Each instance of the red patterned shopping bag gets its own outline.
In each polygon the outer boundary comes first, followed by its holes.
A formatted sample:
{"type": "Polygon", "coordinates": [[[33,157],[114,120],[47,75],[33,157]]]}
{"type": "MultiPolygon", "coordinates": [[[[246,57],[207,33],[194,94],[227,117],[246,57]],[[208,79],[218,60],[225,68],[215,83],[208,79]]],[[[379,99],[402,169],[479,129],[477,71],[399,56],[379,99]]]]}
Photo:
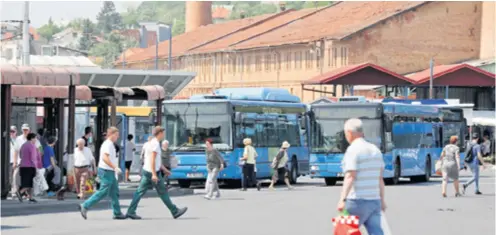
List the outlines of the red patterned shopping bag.
{"type": "Polygon", "coordinates": [[[333,218],[332,217],[332,221],[334,226],[334,235],[361,235],[361,233],[359,229],[359,217],[357,216],[349,215],[346,211],[345,211],[338,216],[333,218]]]}

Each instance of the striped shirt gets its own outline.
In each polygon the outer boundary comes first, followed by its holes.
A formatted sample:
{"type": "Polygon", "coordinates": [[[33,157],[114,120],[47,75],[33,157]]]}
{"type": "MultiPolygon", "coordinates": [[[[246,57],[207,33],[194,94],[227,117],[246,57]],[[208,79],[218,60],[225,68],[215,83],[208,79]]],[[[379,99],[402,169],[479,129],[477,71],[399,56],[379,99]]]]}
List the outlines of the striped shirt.
{"type": "Polygon", "coordinates": [[[350,199],[360,199],[375,200],[380,199],[380,175],[381,171],[384,167],[384,163],[382,154],[376,146],[368,142],[362,138],[359,138],[352,142],[352,143],[347,149],[343,159],[343,172],[345,173],[349,171],[356,171],[356,177],[351,190],[347,198],[350,199]]]}

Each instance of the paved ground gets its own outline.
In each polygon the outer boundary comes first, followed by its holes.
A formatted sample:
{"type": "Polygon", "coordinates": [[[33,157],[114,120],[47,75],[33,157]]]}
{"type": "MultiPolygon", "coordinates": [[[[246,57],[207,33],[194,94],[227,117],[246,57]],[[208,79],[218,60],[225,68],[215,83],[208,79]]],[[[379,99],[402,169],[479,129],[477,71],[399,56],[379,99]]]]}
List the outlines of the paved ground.
{"type": "MultiPolygon", "coordinates": [[[[19,216],[3,217],[1,223],[3,235],[29,234],[44,235],[60,235],[113,234],[117,235],[147,233],[164,233],[176,235],[206,234],[229,235],[320,234],[332,234],[331,218],[336,215],[335,209],[340,187],[324,187],[322,181],[303,178],[294,191],[288,191],[282,188],[272,192],[265,190],[259,192],[252,190],[245,192],[227,189],[223,191],[223,198],[215,201],[207,201],[199,194],[188,196],[174,197],[173,201],[179,205],[188,205],[190,209],[183,219],[173,220],[170,215],[153,192],[149,192],[150,197],[143,200],[137,212],[146,219],[139,221],[114,221],[110,219],[111,214],[110,210],[90,210],[88,220],[84,221],[72,207],[65,212],[19,216]]],[[[393,235],[417,235],[421,234],[450,235],[478,234],[485,235],[495,234],[495,193],[494,170],[486,170],[481,180],[481,191],[485,194],[480,196],[473,195],[473,189],[469,189],[464,197],[456,199],[450,186],[448,199],[440,197],[440,181],[436,179],[429,183],[419,184],[406,183],[396,186],[387,186],[386,193],[389,208],[386,213],[393,235]]],[[[121,201],[125,208],[131,202],[128,198],[121,201]]]]}

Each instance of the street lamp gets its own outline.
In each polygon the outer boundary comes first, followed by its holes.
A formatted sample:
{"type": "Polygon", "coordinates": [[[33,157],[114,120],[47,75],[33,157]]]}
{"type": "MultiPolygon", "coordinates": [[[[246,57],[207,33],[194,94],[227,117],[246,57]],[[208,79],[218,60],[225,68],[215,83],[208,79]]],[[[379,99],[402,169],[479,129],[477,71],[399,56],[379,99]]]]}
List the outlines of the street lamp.
{"type": "MultiPolygon", "coordinates": [[[[147,30],[154,31],[155,31],[157,36],[155,37],[157,38],[155,48],[155,69],[158,70],[158,65],[159,61],[158,54],[158,44],[163,41],[168,40],[169,40],[169,46],[168,65],[168,69],[172,71],[172,24],[167,24],[160,22],[139,22],[139,26],[144,26],[147,30]],[[162,29],[166,29],[167,30],[162,30],[162,29]]],[[[141,35],[141,40],[143,40],[143,35],[141,35]]]]}

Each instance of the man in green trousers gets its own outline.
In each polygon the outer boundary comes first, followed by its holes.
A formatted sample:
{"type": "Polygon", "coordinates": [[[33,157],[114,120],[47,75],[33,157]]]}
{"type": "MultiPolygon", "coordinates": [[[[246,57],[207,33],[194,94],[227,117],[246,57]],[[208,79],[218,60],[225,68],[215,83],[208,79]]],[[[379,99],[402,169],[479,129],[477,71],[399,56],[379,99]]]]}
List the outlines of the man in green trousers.
{"type": "Polygon", "coordinates": [[[115,127],[111,127],[107,129],[107,137],[101,146],[100,151],[100,156],[98,166],[98,176],[101,182],[101,185],[98,191],[96,192],[87,200],[83,204],[79,205],[79,209],[83,218],[87,220],[87,210],[96,204],[106,196],[109,195],[111,199],[111,206],[113,210],[113,219],[121,220],[127,217],[123,214],[122,214],[119,202],[119,193],[118,182],[115,175],[123,173],[122,172],[119,167],[114,143],[119,139],[119,130],[115,127]]]}
{"type": "Polygon", "coordinates": [[[150,186],[153,185],[164,204],[165,204],[171,213],[174,219],[176,219],[183,215],[187,210],[187,207],[181,208],[177,208],[171,201],[163,178],[162,172],[167,175],[171,173],[162,165],[161,152],[161,146],[160,141],[164,140],[165,132],[164,128],[158,126],[153,129],[154,138],[149,143],[144,151],[144,162],[141,181],[139,186],[133,197],[133,199],[128,209],[126,216],[134,220],[138,220],[142,218],[135,213],[139,202],[142,197],[147,191],[150,186]]]}

